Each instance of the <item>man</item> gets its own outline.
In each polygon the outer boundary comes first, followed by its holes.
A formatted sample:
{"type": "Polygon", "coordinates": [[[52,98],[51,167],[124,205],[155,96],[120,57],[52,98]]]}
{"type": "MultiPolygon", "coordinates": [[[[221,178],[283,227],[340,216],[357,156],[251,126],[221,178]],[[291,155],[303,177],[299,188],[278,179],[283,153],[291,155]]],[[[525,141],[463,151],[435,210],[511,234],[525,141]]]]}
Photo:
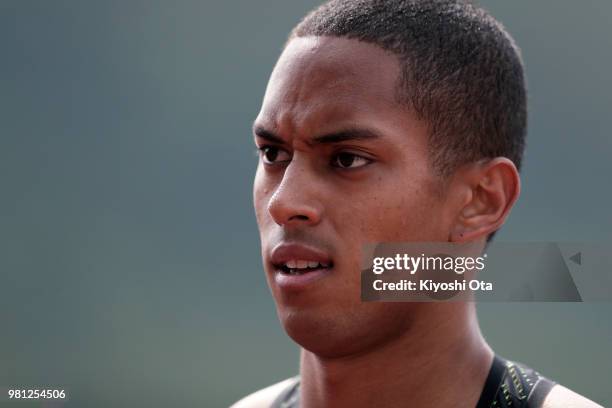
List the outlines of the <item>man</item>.
{"type": "Polygon", "coordinates": [[[462,1],[412,0],[332,0],[312,12],[294,29],[272,73],[259,114],[254,123],[254,137],[261,154],[254,185],[254,204],[261,238],[263,263],[280,321],[291,338],[301,346],[300,375],[257,392],[236,403],[234,407],[519,407],[592,407],[599,406],[524,366],[497,357],[480,334],[474,303],[361,302],[360,295],[360,267],[363,244],[370,242],[476,242],[482,247],[503,224],[520,193],[519,173],[526,129],[526,96],[522,64],[517,47],[501,25],[483,10],[462,1]]]}

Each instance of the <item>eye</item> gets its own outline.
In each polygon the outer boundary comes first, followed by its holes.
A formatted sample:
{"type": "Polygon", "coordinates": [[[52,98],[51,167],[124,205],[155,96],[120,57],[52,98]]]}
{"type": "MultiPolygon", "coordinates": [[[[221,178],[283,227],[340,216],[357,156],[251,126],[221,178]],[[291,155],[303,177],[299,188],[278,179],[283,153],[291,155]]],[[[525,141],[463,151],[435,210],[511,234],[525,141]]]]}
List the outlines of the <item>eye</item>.
{"type": "Polygon", "coordinates": [[[259,148],[261,158],[265,164],[274,164],[291,161],[291,156],[285,151],[277,147],[273,146],[263,146],[259,148]]]}
{"type": "Polygon", "coordinates": [[[346,152],[342,152],[332,157],[332,165],[339,168],[346,169],[353,169],[363,167],[371,163],[371,160],[361,156],[352,153],[346,152]]]}

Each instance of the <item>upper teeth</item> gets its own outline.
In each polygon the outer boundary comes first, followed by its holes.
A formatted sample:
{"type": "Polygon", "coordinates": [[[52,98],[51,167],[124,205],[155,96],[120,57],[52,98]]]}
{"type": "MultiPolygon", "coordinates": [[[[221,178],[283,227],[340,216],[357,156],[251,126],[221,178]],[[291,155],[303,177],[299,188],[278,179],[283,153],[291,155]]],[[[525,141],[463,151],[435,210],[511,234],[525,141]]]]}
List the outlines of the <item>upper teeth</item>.
{"type": "Polygon", "coordinates": [[[285,265],[290,269],[301,269],[310,268],[325,267],[323,268],[329,267],[329,264],[316,261],[296,260],[290,260],[285,263],[285,265]]]}

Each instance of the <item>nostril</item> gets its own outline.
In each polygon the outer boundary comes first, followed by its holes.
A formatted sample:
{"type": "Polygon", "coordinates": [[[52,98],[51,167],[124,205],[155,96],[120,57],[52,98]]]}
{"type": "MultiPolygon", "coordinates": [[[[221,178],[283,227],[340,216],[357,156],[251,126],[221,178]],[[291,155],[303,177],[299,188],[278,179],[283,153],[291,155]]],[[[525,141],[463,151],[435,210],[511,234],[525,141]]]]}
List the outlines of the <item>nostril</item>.
{"type": "Polygon", "coordinates": [[[320,205],[314,201],[317,199],[312,197],[308,193],[308,197],[302,196],[296,196],[295,193],[288,190],[279,188],[270,200],[267,207],[269,213],[276,224],[283,225],[291,223],[296,225],[301,224],[317,224],[320,220],[322,209],[319,209],[320,205]]]}

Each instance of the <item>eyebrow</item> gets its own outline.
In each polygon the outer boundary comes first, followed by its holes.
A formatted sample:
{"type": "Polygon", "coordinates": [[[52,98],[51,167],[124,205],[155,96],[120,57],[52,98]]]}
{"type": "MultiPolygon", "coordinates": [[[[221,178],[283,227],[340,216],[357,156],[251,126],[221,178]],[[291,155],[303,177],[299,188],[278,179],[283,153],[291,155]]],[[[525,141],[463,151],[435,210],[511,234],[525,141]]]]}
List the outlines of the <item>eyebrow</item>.
{"type": "MultiPolygon", "coordinates": [[[[312,139],[309,143],[312,144],[331,144],[345,141],[360,140],[371,140],[380,138],[380,135],[372,130],[365,128],[360,128],[357,127],[353,128],[349,128],[335,132],[314,137],[312,139]]],[[[254,133],[256,136],[271,142],[279,144],[283,144],[286,142],[282,138],[272,132],[260,126],[254,126],[254,133]]]]}

